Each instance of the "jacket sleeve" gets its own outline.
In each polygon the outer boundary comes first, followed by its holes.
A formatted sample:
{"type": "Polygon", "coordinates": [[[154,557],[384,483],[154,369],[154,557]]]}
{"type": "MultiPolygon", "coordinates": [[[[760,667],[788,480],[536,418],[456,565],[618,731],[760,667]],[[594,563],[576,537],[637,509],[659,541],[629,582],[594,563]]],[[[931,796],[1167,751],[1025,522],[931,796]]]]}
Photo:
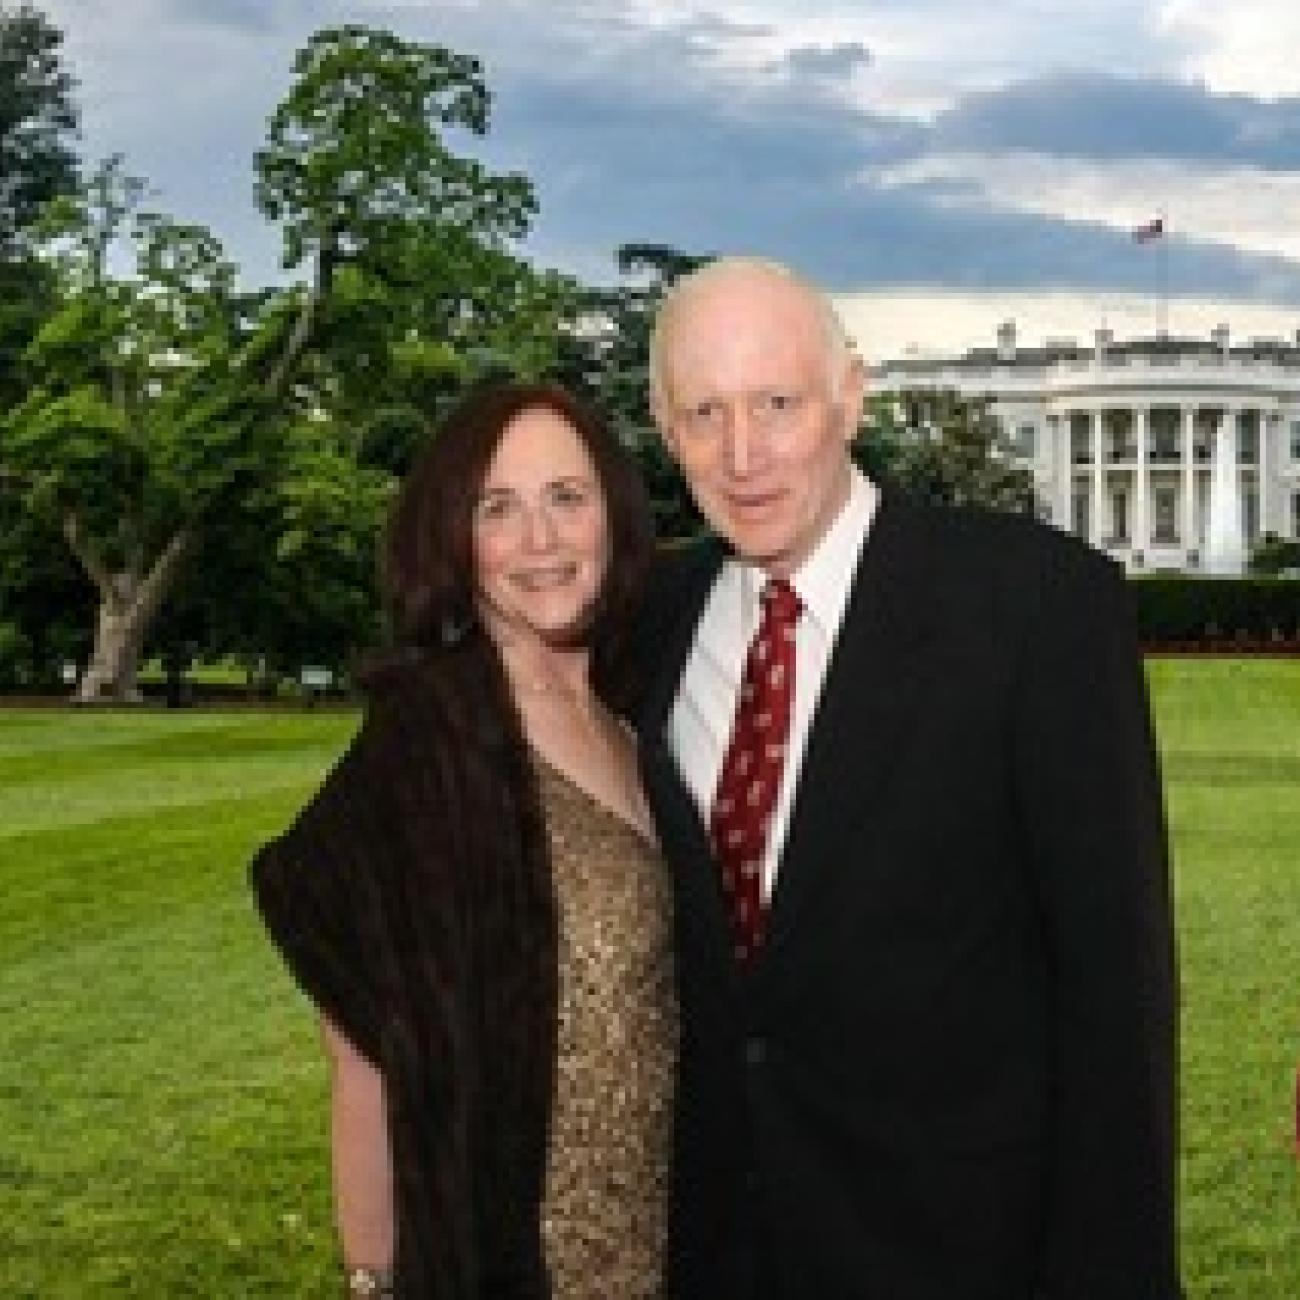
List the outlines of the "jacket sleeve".
{"type": "Polygon", "coordinates": [[[373,890],[373,854],[383,842],[379,802],[383,794],[372,775],[368,755],[374,743],[366,724],[317,792],[285,834],[263,847],[250,864],[250,879],[256,904],[268,931],[295,980],[314,1003],[373,1064],[378,1064],[381,1019],[373,953],[367,951],[365,918],[373,890]]]}
{"type": "Polygon", "coordinates": [[[1016,709],[1015,776],[1028,830],[1028,860],[1045,928],[1055,1036],[1053,1133],[1041,1297],[1046,1300],[1172,1300],[1180,1295],[1175,1235],[1176,983],[1166,834],[1159,771],[1130,596],[1118,567],[1079,546],[1053,546],[1039,607],[1025,644],[1016,709]]]}

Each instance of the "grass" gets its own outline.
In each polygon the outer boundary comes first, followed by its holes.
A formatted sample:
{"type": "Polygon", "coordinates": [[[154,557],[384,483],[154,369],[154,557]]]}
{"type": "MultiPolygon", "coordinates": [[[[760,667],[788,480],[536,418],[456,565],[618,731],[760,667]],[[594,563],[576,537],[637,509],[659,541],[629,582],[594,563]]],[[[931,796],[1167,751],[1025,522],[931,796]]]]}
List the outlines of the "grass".
{"type": "Polygon", "coordinates": [[[0,1292],[20,1296],[317,1296],[337,1293],[325,1179],[324,1085],[311,1021],[288,987],[250,909],[242,875],[251,847],[284,825],[356,723],[352,717],[329,715],[42,713],[0,713],[0,1023],[5,1026],[0,1068],[0,1292]]]}
{"type": "MultiPolygon", "coordinates": [[[[0,710],[0,1294],[22,1297],[306,1297],[338,1293],[326,1163],[325,1082],[312,1019],[264,939],[248,900],[243,870],[251,849],[286,823],[356,725],[353,716],[334,713],[133,713],[0,710]]],[[[1300,1048],[1300,662],[1166,659],[1149,665],[1167,779],[1184,983],[1183,1257],[1194,1300],[1291,1300],[1300,1295],[1300,1196],[1292,1132],[1294,1073],[1300,1048]]]]}
{"type": "Polygon", "coordinates": [[[1183,1251],[1191,1294],[1199,1300],[1292,1300],[1300,1295],[1300,1162],[1295,1143],[1296,1070],[1300,1060],[1300,660],[1155,660],[1150,667],[1165,774],[1174,854],[1183,992],[1183,1251]]]}

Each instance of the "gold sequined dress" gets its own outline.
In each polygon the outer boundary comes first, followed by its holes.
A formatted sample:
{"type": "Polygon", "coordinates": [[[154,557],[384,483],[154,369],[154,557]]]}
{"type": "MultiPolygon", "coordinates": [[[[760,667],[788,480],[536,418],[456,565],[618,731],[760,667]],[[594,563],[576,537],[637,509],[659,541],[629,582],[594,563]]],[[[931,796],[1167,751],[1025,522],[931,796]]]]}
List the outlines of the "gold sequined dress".
{"type": "Polygon", "coordinates": [[[662,859],[628,824],[539,758],[537,765],[549,836],[559,912],[559,1032],[556,1080],[541,1231],[556,1300],[649,1300],[662,1295],[672,1107],[677,1041],[677,1011],[672,962],[670,885],[662,859]]]}

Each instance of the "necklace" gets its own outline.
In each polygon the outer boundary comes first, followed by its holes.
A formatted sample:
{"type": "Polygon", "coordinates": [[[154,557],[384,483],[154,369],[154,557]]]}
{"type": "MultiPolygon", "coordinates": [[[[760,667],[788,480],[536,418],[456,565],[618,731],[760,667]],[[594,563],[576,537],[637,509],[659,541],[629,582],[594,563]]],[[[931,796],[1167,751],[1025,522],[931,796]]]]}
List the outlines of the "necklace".
{"type": "Polygon", "coordinates": [[[558,682],[517,676],[508,671],[507,675],[511,689],[516,695],[530,695],[565,702],[580,716],[585,720],[591,719],[599,709],[599,703],[591,692],[580,694],[568,686],[558,682]]]}

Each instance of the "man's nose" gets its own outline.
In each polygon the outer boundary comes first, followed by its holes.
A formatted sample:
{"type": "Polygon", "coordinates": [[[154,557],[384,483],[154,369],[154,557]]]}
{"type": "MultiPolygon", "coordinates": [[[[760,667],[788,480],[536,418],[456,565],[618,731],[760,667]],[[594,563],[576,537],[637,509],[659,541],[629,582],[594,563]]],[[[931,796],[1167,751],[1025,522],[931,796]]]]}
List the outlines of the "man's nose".
{"type": "Polygon", "coordinates": [[[752,416],[742,403],[731,410],[724,439],[723,452],[726,472],[733,478],[744,478],[749,474],[753,464],[755,451],[754,441],[755,433],[752,416]]]}

